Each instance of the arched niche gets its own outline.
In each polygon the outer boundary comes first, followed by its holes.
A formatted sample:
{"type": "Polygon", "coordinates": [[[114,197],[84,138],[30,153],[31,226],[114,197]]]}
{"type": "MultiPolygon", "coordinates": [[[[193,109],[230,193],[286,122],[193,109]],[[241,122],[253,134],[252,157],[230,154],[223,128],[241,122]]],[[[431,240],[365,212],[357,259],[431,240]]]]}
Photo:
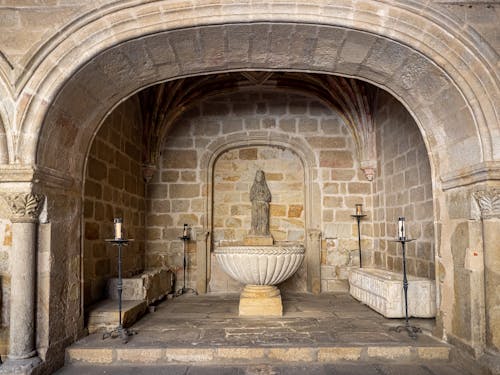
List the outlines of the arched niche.
{"type": "MultiPolygon", "coordinates": [[[[218,138],[208,145],[200,160],[201,171],[206,171],[206,186],[207,196],[205,222],[205,231],[212,233],[214,228],[214,183],[215,165],[222,155],[232,150],[254,147],[279,148],[286,150],[296,155],[302,166],[304,195],[303,199],[304,209],[304,222],[305,230],[303,242],[306,247],[305,269],[302,273],[306,273],[306,290],[319,293],[320,273],[320,249],[316,243],[310,241],[309,236],[311,232],[319,232],[321,221],[317,214],[321,201],[320,189],[317,180],[317,161],[310,147],[303,139],[291,137],[287,135],[274,133],[263,134],[258,131],[232,134],[218,138]]],[[[210,247],[214,247],[214,239],[210,236],[210,247]]]]}

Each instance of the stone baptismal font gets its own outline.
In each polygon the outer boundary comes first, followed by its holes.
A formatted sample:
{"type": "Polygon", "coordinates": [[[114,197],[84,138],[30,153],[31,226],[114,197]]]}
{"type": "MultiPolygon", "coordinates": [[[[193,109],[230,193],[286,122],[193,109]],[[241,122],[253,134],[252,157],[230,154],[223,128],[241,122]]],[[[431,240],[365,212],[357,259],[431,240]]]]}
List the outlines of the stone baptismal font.
{"type": "Polygon", "coordinates": [[[225,272],[232,278],[246,284],[240,296],[239,311],[239,316],[282,316],[283,310],[280,290],[275,286],[291,277],[299,268],[304,258],[305,250],[303,244],[275,244],[269,229],[269,207],[271,200],[271,193],[267,185],[264,172],[258,169],[250,193],[250,200],[252,204],[251,215],[251,229],[249,234],[244,240],[243,244],[218,247],[215,251],[216,258],[225,272]]]}

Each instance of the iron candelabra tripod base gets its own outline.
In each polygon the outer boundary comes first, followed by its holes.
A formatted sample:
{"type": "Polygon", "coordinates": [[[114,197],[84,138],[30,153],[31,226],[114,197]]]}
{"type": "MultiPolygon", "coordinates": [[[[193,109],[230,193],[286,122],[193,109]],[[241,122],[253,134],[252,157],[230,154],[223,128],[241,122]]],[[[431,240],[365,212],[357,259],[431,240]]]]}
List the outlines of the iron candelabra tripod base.
{"type": "Polygon", "coordinates": [[[129,242],[134,241],[131,239],[114,238],[116,239],[107,239],[104,241],[110,243],[114,246],[117,246],[118,250],[118,281],[117,285],[118,297],[118,314],[119,320],[118,327],[108,332],[105,332],[102,337],[103,340],[109,338],[121,338],[123,343],[126,344],[128,341],[128,337],[137,334],[137,331],[127,329],[123,327],[122,322],[122,293],[123,289],[122,272],[122,247],[127,246],[129,242]]]}
{"type": "Polygon", "coordinates": [[[410,338],[417,339],[417,333],[423,332],[419,327],[413,326],[409,324],[408,307],[408,283],[406,267],[406,253],[405,246],[407,242],[413,241],[413,239],[409,239],[405,237],[402,237],[396,240],[396,242],[400,242],[402,247],[403,269],[403,289],[404,293],[405,313],[405,324],[394,327],[389,330],[399,332],[406,330],[410,338]]]}
{"type": "Polygon", "coordinates": [[[105,339],[112,338],[110,339],[120,338],[124,344],[128,343],[128,337],[131,336],[138,334],[136,330],[134,330],[125,328],[122,326],[120,326],[108,332],[103,333],[102,337],[103,341],[105,339]]]}
{"type": "Polygon", "coordinates": [[[415,339],[417,338],[417,333],[421,333],[422,332],[421,328],[412,325],[411,326],[407,320],[404,325],[399,325],[395,327],[391,327],[389,331],[401,332],[405,330],[410,338],[415,339]]]}
{"type": "Polygon", "coordinates": [[[198,295],[197,291],[195,289],[186,287],[186,278],[187,266],[186,245],[190,238],[189,236],[181,236],[183,237],[179,237],[183,242],[183,251],[184,255],[183,262],[183,287],[178,290],[175,294],[176,297],[185,294],[189,293],[191,294],[198,295]]]}

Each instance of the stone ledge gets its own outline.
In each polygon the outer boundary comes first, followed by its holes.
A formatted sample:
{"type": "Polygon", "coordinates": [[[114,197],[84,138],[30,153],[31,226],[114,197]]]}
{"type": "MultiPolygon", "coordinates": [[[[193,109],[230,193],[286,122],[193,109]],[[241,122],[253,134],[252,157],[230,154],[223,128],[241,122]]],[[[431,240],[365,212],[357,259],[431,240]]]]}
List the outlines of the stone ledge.
{"type": "Polygon", "coordinates": [[[189,347],[169,348],[147,347],[123,348],[67,348],[67,363],[84,363],[93,364],[97,363],[114,365],[135,363],[143,365],[153,365],[171,363],[189,364],[194,363],[243,364],[257,360],[263,363],[284,363],[293,362],[316,363],[330,363],[356,361],[378,361],[385,362],[389,361],[401,363],[423,360],[449,361],[450,347],[446,345],[438,346],[375,346],[341,346],[313,347],[309,346],[264,348],[260,347],[193,348],[189,347]]]}
{"type": "MultiPolygon", "coordinates": [[[[118,325],[119,321],[118,300],[104,300],[90,307],[88,321],[88,329],[90,334],[98,332],[103,332],[115,329],[118,325]]],[[[129,301],[122,301],[122,325],[125,327],[129,327],[134,323],[146,312],[147,306],[146,301],[129,301]]]]}

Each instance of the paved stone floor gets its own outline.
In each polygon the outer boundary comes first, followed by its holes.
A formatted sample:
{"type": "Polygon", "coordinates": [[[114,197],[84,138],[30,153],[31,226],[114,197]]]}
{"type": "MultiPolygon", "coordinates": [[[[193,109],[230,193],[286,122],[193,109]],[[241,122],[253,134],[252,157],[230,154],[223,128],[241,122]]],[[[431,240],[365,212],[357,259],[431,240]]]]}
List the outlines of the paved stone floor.
{"type": "Polygon", "coordinates": [[[412,319],[411,323],[424,329],[416,340],[409,337],[406,332],[396,332],[389,329],[404,322],[398,319],[387,319],[345,294],[323,294],[318,296],[296,294],[283,297],[284,316],[280,318],[238,318],[238,295],[217,295],[201,296],[185,295],[164,302],[157,306],[157,310],[145,316],[132,327],[137,332],[126,345],[118,339],[102,339],[102,335],[91,335],[81,340],[68,349],[68,365],[57,374],[269,374],[309,374],[444,375],[473,374],[458,367],[447,360],[449,347],[430,335],[434,323],[433,319],[412,319]]]}

